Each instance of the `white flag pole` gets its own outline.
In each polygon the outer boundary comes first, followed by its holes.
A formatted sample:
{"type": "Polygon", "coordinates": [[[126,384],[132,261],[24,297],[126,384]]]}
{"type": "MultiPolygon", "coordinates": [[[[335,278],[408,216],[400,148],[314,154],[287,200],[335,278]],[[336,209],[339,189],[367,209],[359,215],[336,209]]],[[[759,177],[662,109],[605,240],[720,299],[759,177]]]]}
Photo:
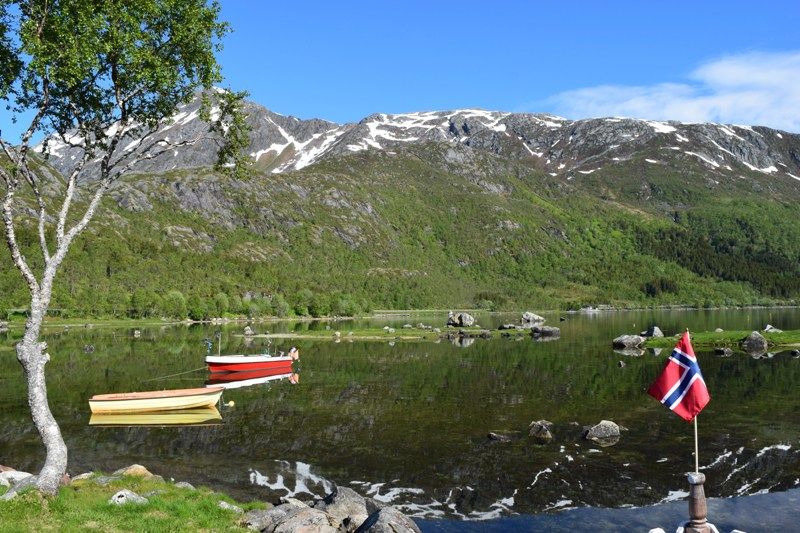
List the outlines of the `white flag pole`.
{"type": "Polygon", "coordinates": [[[694,432],[695,454],[695,472],[699,474],[699,463],[698,440],[697,417],[697,414],[694,418],[694,432]]]}

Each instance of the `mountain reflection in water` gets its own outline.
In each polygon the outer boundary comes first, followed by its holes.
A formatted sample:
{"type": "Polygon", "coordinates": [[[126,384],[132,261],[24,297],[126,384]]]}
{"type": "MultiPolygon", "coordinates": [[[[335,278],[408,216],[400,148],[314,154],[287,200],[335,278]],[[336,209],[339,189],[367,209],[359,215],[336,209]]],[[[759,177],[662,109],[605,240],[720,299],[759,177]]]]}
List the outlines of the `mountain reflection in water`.
{"type": "MultiPolygon", "coordinates": [[[[611,338],[657,325],[669,336],[688,327],[693,331],[762,329],[768,323],[785,330],[800,329],[800,312],[796,308],[692,311],[644,311],[571,315],[561,323],[557,314],[543,314],[561,328],[561,339],[546,343],[510,339],[478,340],[466,348],[444,342],[375,342],[275,341],[279,350],[297,344],[304,353],[301,386],[291,386],[288,378],[225,391],[223,398],[236,406],[222,409],[224,423],[211,427],[88,427],[85,398],[111,390],[136,390],[144,380],[181,373],[203,364],[202,340],[219,326],[145,328],[137,339],[127,329],[73,329],[49,333],[48,393],[70,449],[70,474],[96,469],[111,471],[132,463],[142,463],[155,473],[213,487],[238,498],[272,501],[291,493],[322,495],[334,483],[399,506],[417,517],[469,520],[524,515],[581,515],[606,508],[678,505],[682,510],[674,522],[655,522],[668,529],[685,515],[685,502],[668,503],[689,489],[683,472],[692,468],[692,428],[644,393],[671,350],[634,356],[613,352],[611,338]],[[581,438],[582,427],[610,419],[626,428],[617,444],[602,448],[581,438]],[[528,434],[531,421],[551,421],[552,442],[541,444],[528,434]],[[510,436],[507,441],[487,439],[488,432],[510,436]],[[95,353],[83,353],[85,344],[95,345],[95,353]]],[[[800,481],[800,395],[800,361],[786,352],[756,360],[740,352],[726,358],[698,348],[697,355],[713,400],[699,417],[700,457],[708,497],[730,497],[791,491],[800,481]]],[[[7,465],[34,471],[43,461],[40,442],[31,428],[22,373],[12,351],[0,353],[0,456],[7,465]]],[[[256,333],[391,326],[399,331],[405,322],[442,327],[447,314],[347,323],[254,323],[256,333]]],[[[244,351],[240,325],[224,329],[221,349],[230,354],[244,351]]],[[[161,382],[166,389],[204,385],[205,374],[161,382]]],[[[480,325],[490,327],[518,320],[519,316],[479,315],[480,325]]]]}

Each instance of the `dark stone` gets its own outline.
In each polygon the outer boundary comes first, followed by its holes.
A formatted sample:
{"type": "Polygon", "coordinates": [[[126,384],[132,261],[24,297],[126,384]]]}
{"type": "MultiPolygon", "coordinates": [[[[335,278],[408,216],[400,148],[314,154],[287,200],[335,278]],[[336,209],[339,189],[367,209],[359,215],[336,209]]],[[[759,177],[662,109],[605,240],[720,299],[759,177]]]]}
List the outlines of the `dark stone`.
{"type": "Polygon", "coordinates": [[[727,347],[719,347],[715,348],[715,354],[720,355],[725,357],[729,357],[733,354],[733,350],[731,348],[727,347]]]}
{"type": "Polygon", "coordinates": [[[742,341],[741,345],[744,350],[749,353],[762,353],[767,351],[768,347],[768,342],[759,332],[754,331],[744,339],[742,341]]]}
{"type": "Polygon", "coordinates": [[[367,507],[367,503],[365,498],[348,487],[335,486],[333,492],[329,494],[324,498],[313,505],[314,508],[324,511],[339,521],[345,531],[351,532],[358,528],[368,517],[370,513],[367,507]]]}
{"type": "Polygon", "coordinates": [[[648,329],[640,333],[640,336],[651,338],[660,338],[664,337],[663,332],[656,326],[650,326],[648,329]]]}
{"type": "Polygon", "coordinates": [[[536,337],[560,337],[560,328],[556,327],[548,326],[535,326],[531,328],[532,335],[536,337]]]}
{"type": "Polygon", "coordinates": [[[546,443],[553,440],[553,436],[550,430],[554,424],[546,420],[539,420],[531,423],[529,427],[529,435],[541,443],[546,443]]]}

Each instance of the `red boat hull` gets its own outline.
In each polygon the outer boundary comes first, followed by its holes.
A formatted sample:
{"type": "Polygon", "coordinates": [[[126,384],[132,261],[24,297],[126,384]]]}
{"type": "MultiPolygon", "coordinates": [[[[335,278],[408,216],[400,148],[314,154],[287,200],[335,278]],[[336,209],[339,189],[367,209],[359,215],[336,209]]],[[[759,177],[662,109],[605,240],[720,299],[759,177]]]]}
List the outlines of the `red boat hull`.
{"type": "Polygon", "coordinates": [[[206,362],[211,373],[226,372],[235,372],[257,370],[266,370],[291,367],[293,361],[292,357],[249,356],[248,356],[206,356],[206,362]]]}

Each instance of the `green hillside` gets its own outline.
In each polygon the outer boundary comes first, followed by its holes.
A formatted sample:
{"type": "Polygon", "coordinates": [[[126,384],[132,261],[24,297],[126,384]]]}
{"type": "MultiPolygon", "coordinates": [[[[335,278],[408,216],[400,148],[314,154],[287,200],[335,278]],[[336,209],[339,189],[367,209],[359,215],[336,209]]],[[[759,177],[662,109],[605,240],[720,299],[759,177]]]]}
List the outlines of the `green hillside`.
{"type": "MultiPolygon", "coordinates": [[[[89,231],[75,243],[58,278],[52,308],[64,316],[216,316],[226,312],[237,314],[352,314],[375,308],[487,307],[494,308],[571,308],[602,303],[623,306],[682,304],[710,306],[794,301],[800,296],[800,226],[797,211],[800,189],[793,180],[737,168],[737,177],[711,179],[697,161],[648,146],[627,161],[609,162],[595,172],[553,176],[537,168],[534,160],[513,160],[444,143],[415,144],[393,152],[371,150],[325,160],[297,172],[257,175],[243,182],[208,171],[176,171],[158,175],[130,175],[111,194],[89,231]],[[660,164],[647,164],[648,150],[658,153],[660,164]]],[[[0,310],[26,306],[26,290],[4,249],[0,277],[0,310]]],[[[32,226],[21,231],[30,259],[35,257],[36,234],[32,226]]]]}

